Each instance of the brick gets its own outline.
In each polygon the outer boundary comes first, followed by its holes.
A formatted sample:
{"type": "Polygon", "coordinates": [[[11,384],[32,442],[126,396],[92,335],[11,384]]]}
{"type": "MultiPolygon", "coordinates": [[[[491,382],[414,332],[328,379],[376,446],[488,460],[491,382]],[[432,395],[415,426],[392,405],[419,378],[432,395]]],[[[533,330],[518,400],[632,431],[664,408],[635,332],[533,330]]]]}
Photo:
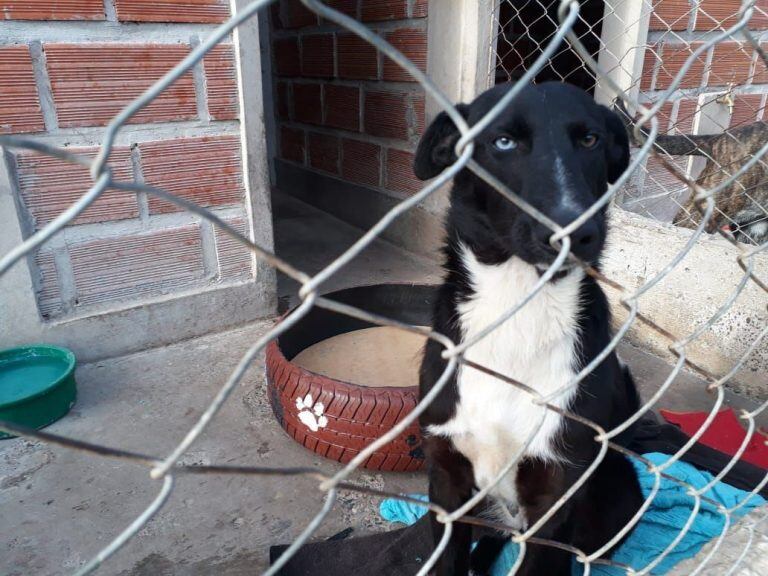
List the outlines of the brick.
{"type": "Polygon", "coordinates": [[[140,296],[157,295],[197,283],[204,277],[200,228],[196,224],[152,233],[114,237],[85,242],[71,246],[69,250],[76,291],[76,304],[82,306],[129,298],[133,300],[140,296]]]}
{"type": "Polygon", "coordinates": [[[278,4],[277,14],[280,22],[280,27],[286,29],[299,28],[317,25],[318,21],[318,17],[315,13],[308,9],[298,0],[280,0],[278,4]]]}
{"type": "Polygon", "coordinates": [[[236,74],[234,48],[232,44],[222,44],[214,47],[204,58],[204,70],[206,78],[206,85],[209,114],[213,120],[234,120],[238,118],[239,112],[238,92],[236,74]]]}
{"type": "Polygon", "coordinates": [[[407,0],[362,0],[361,11],[362,19],[364,22],[394,20],[398,20],[407,18],[407,0]]]}
{"type": "Polygon", "coordinates": [[[724,86],[729,83],[742,84],[749,82],[751,75],[751,66],[753,50],[746,43],[730,42],[724,42],[715,46],[709,76],[707,82],[707,86],[724,86]]]}
{"type": "MultiPolygon", "coordinates": [[[[740,6],[740,0],[700,0],[694,30],[724,30],[736,24],[739,20],[738,13],[740,6]]],[[[748,24],[752,30],[763,30],[768,28],[768,0],[757,0],[755,4],[755,10],[748,24]]]]}
{"type": "MultiPolygon", "coordinates": [[[[656,78],[655,89],[666,89],[680,70],[685,62],[690,56],[702,43],[692,43],[689,45],[682,45],[664,44],[662,51],[662,64],[659,70],[656,78]]],[[[705,63],[705,59],[706,53],[702,53],[693,63],[681,80],[677,88],[694,88],[701,86],[705,63]]]]}
{"type": "Polygon", "coordinates": [[[406,95],[402,93],[384,92],[366,92],[364,107],[364,131],[369,134],[375,136],[402,139],[408,139],[408,124],[407,117],[408,109],[406,95]]]}
{"type": "Polygon", "coordinates": [[[44,251],[40,250],[35,256],[35,263],[37,268],[38,278],[36,285],[36,293],[38,308],[43,319],[48,319],[59,315],[62,311],[63,304],[61,294],[58,273],[54,258],[54,254],[50,251],[44,251]]]}
{"type": "Polygon", "coordinates": [[[65,2],[61,0],[0,0],[0,13],[5,20],[105,20],[104,0],[69,0],[65,2]]]}
{"type": "Polygon", "coordinates": [[[318,125],[322,124],[321,84],[309,84],[293,83],[294,120],[299,122],[318,125]]]}
{"type": "Polygon", "coordinates": [[[324,3],[330,7],[349,16],[353,17],[357,17],[358,0],[326,0],[324,3]]]}
{"type": "Polygon", "coordinates": [[[762,119],[764,107],[762,103],[763,98],[763,94],[753,94],[749,95],[734,95],[734,107],[730,122],[730,127],[736,127],[755,122],[762,119]]]}
{"type": "Polygon", "coordinates": [[[394,149],[388,149],[387,153],[385,187],[393,191],[411,194],[419,191],[424,187],[424,183],[417,178],[413,172],[413,161],[414,157],[412,153],[394,149]]]}
{"type": "MultiPolygon", "coordinates": [[[[189,53],[189,46],[176,44],[94,44],[48,44],[44,46],[55,105],[60,127],[94,126],[106,124],[129,103],[141,94],[189,53]]],[[[193,119],[197,117],[195,90],[192,75],[187,73],[170,86],[128,121],[132,123],[157,122],[193,119]]]]}
{"type": "Polygon", "coordinates": [[[750,28],[754,30],[763,30],[768,29],[768,0],[756,0],[754,7],[755,7],[754,13],[749,23],[750,28]]]}
{"type": "Polygon", "coordinates": [[[282,76],[301,76],[301,67],[299,47],[297,38],[285,38],[274,40],[272,44],[275,68],[277,75],[282,76]]]}
{"type": "MultiPolygon", "coordinates": [[[[93,184],[87,167],[69,163],[47,155],[25,152],[16,156],[17,180],[22,200],[38,229],[55,218],[85,193],[93,184]]],[[[123,191],[107,190],[83,212],[69,224],[71,225],[127,219],[138,217],[138,206],[135,194],[123,191]]],[[[119,181],[132,181],[133,177],[130,151],[129,147],[115,147],[112,152],[109,163],[113,170],[113,177],[119,181]]],[[[98,148],[70,148],[71,152],[92,158],[96,156],[98,148]]]]}
{"type": "Polygon", "coordinates": [[[658,62],[661,60],[660,55],[660,47],[656,44],[647,46],[644,55],[644,59],[642,71],[640,89],[643,90],[647,90],[652,89],[654,72],[658,62]]]}
{"type": "Polygon", "coordinates": [[[302,37],[302,49],[301,72],[303,76],[329,78],[334,76],[334,40],[332,34],[320,34],[316,35],[307,35],[302,37]]]}
{"type": "Polygon", "coordinates": [[[316,169],[335,174],[339,174],[339,137],[316,133],[309,133],[308,137],[309,153],[309,162],[310,166],[316,169]]]}
{"type": "MultiPolygon", "coordinates": [[[[752,81],[753,84],[763,84],[768,83],[768,69],[762,59],[758,56],[752,81]]],[[[764,51],[768,51],[768,43],[761,43],[760,46],[764,51]]]]}
{"type": "Polygon", "coordinates": [[[371,143],[348,139],[342,139],[342,156],[341,169],[342,177],[346,180],[364,185],[379,186],[381,165],[381,150],[379,146],[371,143]]]}
{"type": "Polygon", "coordinates": [[[282,120],[288,120],[290,117],[290,85],[286,82],[277,82],[277,90],[276,105],[278,118],[282,120]]]}
{"type": "MultiPolygon", "coordinates": [[[[673,102],[665,102],[660,109],[656,116],[658,123],[659,133],[664,134],[670,131],[670,127],[672,116],[673,102]]],[[[650,122],[646,125],[649,130],[650,128],[650,122]]]]}
{"type": "MultiPolygon", "coordinates": [[[[218,268],[218,276],[220,280],[242,279],[250,277],[253,272],[253,263],[250,249],[246,246],[223,231],[219,227],[215,227],[214,235],[218,268]]],[[[247,224],[244,217],[226,218],[226,223],[242,234],[248,237],[247,224]]]]}
{"type": "Polygon", "coordinates": [[[197,23],[219,23],[225,21],[230,15],[228,0],[115,0],[115,7],[119,21],[148,22],[197,23]]]}
{"type": "Polygon", "coordinates": [[[417,136],[422,135],[425,129],[425,99],[424,95],[420,95],[412,97],[412,104],[414,112],[414,126],[417,136]]]}
{"type": "MultiPolygon", "coordinates": [[[[142,172],[146,183],[163,189],[204,207],[239,204],[243,201],[244,191],[241,161],[240,137],[227,135],[196,138],[186,138],[140,143],[138,147],[141,155],[142,172]]],[[[182,211],[182,209],[164,200],[150,196],[148,203],[150,214],[182,211]]]]}
{"type": "Polygon", "coordinates": [[[301,164],[305,164],[305,139],[303,130],[293,129],[285,126],[281,126],[280,133],[280,143],[281,157],[301,164]]]}
{"type": "Polygon", "coordinates": [[[324,124],[327,126],[347,130],[356,131],[360,131],[360,89],[356,87],[331,85],[327,84],[324,87],[324,124]]]}
{"type": "Polygon", "coordinates": [[[30,53],[27,46],[6,46],[0,48],[0,134],[41,131],[45,129],[36,86],[30,53]]]}
{"type": "Polygon", "coordinates": [[[680,101],[678,107],[677,114],[673,129],[670,133],[687,134],[693,134],[693,126],[698,108],[698,103],[696,99],[685,99],[680,101]]]}
{"type": "MultiPolygon", "coordinates": [[[[659,134],[692,133],[692,128],[693,118],[696,111],[696,100],[680,100],[677,113],[673,115],[674,100],[663,103],[656,116],[659,128],[659,134]]],[[[644,105],[650,107],[655,103],[649,102],[644,105]]],[[[646,125],[646,129],[650,129],[650,121],[646,125]]]]}
{"type": "Polygon", "coordinates": [[[428,16],[428,0],[415,0],[412,10],[412,18],[424,18],[428,16]]]}
{"type": "Polygon", "coordinates": [[[338,34],[337,39],[338,77],[345,79],[378,79],[378,51],[370,44],[364,40],[352,34],[338,34]]]}
{"type": "MultiPolygon", "coordinates": [[[[421,71],[426,72],[427,58],[427,35],[425,30],[409,28],[403,28],[386,34],[386,40],[413,62],[421,71]]],[[[383,68],[383,79],[389,81],[416,81],[413,77],[397,64],[388,58],[385,58],[383,68]]]]}
{"type": "Polygon", "coordinates": [[[649,26],[649,30],[672,30],[677,31],[686,30],[688,26],[690,16],[693,8],[688,0],[656,0],[653,5],[654,11],[651,16],[649,26]]]}

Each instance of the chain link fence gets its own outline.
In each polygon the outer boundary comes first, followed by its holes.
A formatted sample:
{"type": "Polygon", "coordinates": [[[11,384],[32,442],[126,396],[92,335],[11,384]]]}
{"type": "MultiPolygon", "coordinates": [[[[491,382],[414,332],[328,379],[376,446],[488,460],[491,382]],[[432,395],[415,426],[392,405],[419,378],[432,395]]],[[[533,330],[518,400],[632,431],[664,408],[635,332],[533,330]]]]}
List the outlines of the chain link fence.
{"type": "MultiPolygon", "coordinates": [[[[594,59],[602,52],[610,55],[633,80],[624,90],[638,92],[638,101],[646,105],[662,103],[658,111],[659,133],[654,149],[705,188],[716,188],[714,214],[705,229],[708,234],[720,229],[744,243],[759,245],[768,240],[768,173],[759,151],[768,133],[762,123],[768,88],[764,64],[750,44],[726,37],[714,43],[708,39],[727,30],[726,22],[736,23],[740,13],[706,3],[684,3],[685,8],[667,15],[661,2],[655,2],[646,44],[634,45],[621,37],[636,25],[648,26],[645,19],[652,11],[651,2],[632,2],[645,5],[638,21],[624,21],[602,33],[605,21],[620,18],[630,0],[608,2],[588,0],[581,3],[581,11],[572,31],[594,59]],[[629,68],[628,54],[634,49],[645,49],[645,60],[642,72],[629,68]],[[732,175],[752,159],[749,169],[730,182],[732,175]],[[670,82],[677,77],[681,80],[673,89],[670,82]],[[686,61],[685,71],[679,68],[682,60],[686,61]]],[[[530,68],[558,29],[558,1],[531,0],[526,2],[501,1],[493,15],[498,32],[492,40],[493,61],[488,74],[489,82],[513,81],[530,68]]],[[[658,158],[650,158],[637,170],[617,199],[620,206],[653,219],[695,229],[701,219],[689,187],[677,179],[658,158]]],[[[576,50],[568,45],[555,52],[535,75],[535,79],[566,81],[594,93],[600,82],[595,74],[579,57],[576,50]]],[[[756,37],[763,39],[768,15],[760,7],[753,7],[752,28],[757,28],[756,37]]]]}
{"type": "MultiPolygon", "coordinates": [[[[514,2],[506,0],[496,5],[499,34],[493,38],[496,60],[490,73],[494,81],[513,79],[519,82],[484,118],[471,127],[426,74],[366,26],[316,0],[301,0],[308,8],[366,40],[410,73],[455,122],[462,135],[457,147],[457,161],[417,193],[395,206],[350,247],[319,273],[312,277],[255,243],[205,209],[156,187],[114,179],[109,162],[116,135],[126,122],[196,63],[240,24],[270,3],[266,0],[256,0],[226,22],[158,82],[116,116],[107,127],[99,154],[91,160],[31,139],[12,136],[0,137],[0,146],[32,150],[88,167],[94,184],[75,203],[0,259],[0,275],[48,241],[108,189],[145,193],[173,203],[205,219],[251,250],[258,258],[301,284],[299,307],[249,348],[191,429],[168,455],[149,455],[103,446],[0,422],[0,429],[104,458],[125,459],[147,467],[150,477],[158,483],[158,496],[128,527],[76,573],[85,575],[96,569],[137,533],[169,499],[176,478],[184,474],[303,475],[315,478],[325,497],[322,509],[308,522],[304,530],[266,574],[276,574],[290,557],[309,539],[333,507],[340,491],[357,491],[409,501],[408,497],[355,484],[350,477],[370,455],[402,433],[440,392],[462,363],[483,371],[530,395],[536,403],[593,429],[600,448],[596,458],[582,476],[542,518],[522,532],[509,528],[512,541],[519,543],[521,552],[511,574],[522,564],[527,542],[571,551],[587,572],[592,565],[612,565],[632,574],[650,574],[687,534],[703,502],[711,505],[724,517],[723,531],[692,573],[700,573],[714,557],[733,523],[733,514],[768,483],[768,475],[740,502],[729,509],[703,495],[737,463],[755,432],[755,418],[768,407],[768,402],[741,416],[749,432],[730,462],[710,483],[698,490],[665,472],[703,435],[724,402],[724,386],[739,372],[768,331],[765,326],[727,373],[713,374],[689,356],[689,346],[721,318],[748,284],[768,292],[768,283],[755,272],[755,258],[768,244],[755,238],[762,221],[745,223],[720,200],[736,193],[766,211],[760,196],[761,182],[747,181],[754,170],[764,166],[762,158],[768,148],[765,137],[736,158],[721,158],[716,145],[705,157],[717,178],[698,178],[663,146],[671,146],[663,132],[682,125],[686,117],[677,101],[690,71],[718,45],[738,38],[752,59],[753,74],[764,74],[768,58],[748,25],[755,13],[754,0],[744,2],[726,25],[714,25],[698,41],[669,29],[649,39],[657,45],[665,34],[678,36],[688,49],[663,83],[657,82],[665,60],[654,63],[655,90],[638,91],[617,84],[611,70],[600,68],[596,60],[600,51],[611,50],[614,44],[601,28],[607,17],[621,15],[619,0],[600,2],[569,0],[514,2]],[[267,343],[289,329],[316,306],[380,325],[422,334],[442,345],[448,365],[436,384],[411,413],[332,476],[311,468],[180,464],[180,458],[201,435],[267,343]],[[471,170],[521,209],[551,229],[551,241],[560,253],[528,298],[510,310],[502,311],[494,322],[472,340],[454,342],[442,334],[397,322],[319,295],[324,282],[336,274],[402,214],[421,203],[463,169],[471,170]],[[650,213],[649,202],[673,197],[690,218],[693,231],[683,249],[655,276],[633,290],[585,265],[584,269],[605,287],[621,293],[621,303],[629,313],[607,349],[584,368],[565,387],[543,398],[532,383],[519,382],[465,359],[464,352],[518,312],[557,272],[569,256],[570,234],[599,209],[614,201],[650,213]],[[638,146],[627,170],[589,210],[569,225],[560,228],[473,160],[474,138],[506,107],[512,105],[524,83],[545,77],[560,79],[613,94],[636,116],[630,123],[638,146]],[[590,421],[555,406],[553,399],[573,388],[618,345],[633,324],[641,322],[667,340],[669,348],[678,361],[654,395],[632,417],[614,430],[605,430],[590,421]],[[640,512],[603,547],[590,555],[571,546],[537,537],[537,531],[586,481],[610,449],[643,461],[657,481],[640,512]],[[698,240],[708,232],[720,234],[732,245],[732,257],[743,272],[729,296],[708,319],[677,335],[639,312],[639,299],[681,264],[698,240]],[[657,466],[613,442],[614,438],[658,402],[685,368],[704,378],[715,399],[706,420],[689,442],[663,464],[657,466]],[[678,536],[648,565],[632,569],[602,556],[635,526],[656,495],[662,477],[686,487],[694,502],[690,517],[678,536]],[[638,173],[655,182],[648,163],[661,165],[671,177],[649,192],[637,187],[638,173]],[[681,201],[679,189],[691,197],[681,201]]],[[[428,504],[445,526],[443,538],[417,574],[427,575],[445,548],[456,521],[498,529],[500,524],[468,513],[504,475],[455,511],[428,504]]],[[[760,536],[767,513],[745,527],[751,534],[744,553],[732,563],[729,573],[735,573],[755,538],[760,536]]],[[[682,130],[683,139],[701,151],[702,141],[682,130]]],[[[527,445],[511,456],[505,472],[523,457],[527,445]]],[[[737,141],[739,134],[730,126],[722,138],[737,141]]],[[[697,102],[694,114],[703,115],[708,105],[697,102]]],[[[742,94],[736,84],[726,94],[742,94]]],[[[622,54],[613,54],[621,66],[622,54]]]]}

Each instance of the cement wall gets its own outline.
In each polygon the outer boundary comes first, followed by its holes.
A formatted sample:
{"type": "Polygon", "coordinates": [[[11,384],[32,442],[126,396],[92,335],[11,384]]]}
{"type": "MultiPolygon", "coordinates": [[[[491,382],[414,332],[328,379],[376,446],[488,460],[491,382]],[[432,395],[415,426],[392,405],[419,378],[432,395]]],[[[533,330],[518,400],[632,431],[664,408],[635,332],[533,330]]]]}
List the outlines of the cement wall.
{"type": "MultiPolygon", "coordinates": [[[[639,299],[639,311],[679,338],[685,337],[714,315],[736,289],[744,273],[736,262],[737,249],[721,237],[704,234],[674,270],[639,299]]],[[[658,222],[615,208],[611,214],[609,242],[603,262],[604,274],[633,290],[651,280],[683,250],[691,234],[689,230],[658,222]]],[[[750,280],[734,303],[714,325],[687,347],[690,359],[718,376],[726,374],[745,352],[768,322],[768,295],[750,280]]],[[[731,387],[755,397],[765,399],[768,368],[768,339],[763,339],[731,383],[731,387]]],[[[640,347],[660,355],[667,354],[670,341],[636,320],[627,338],[640,347]]],[[[618,292],[605,288],[614,309],[616,325],[620,324],[628,317],[618,292]]],[[[765,281],[768,277],[768,253],[754,256],[754,273],[765,281]]]]}

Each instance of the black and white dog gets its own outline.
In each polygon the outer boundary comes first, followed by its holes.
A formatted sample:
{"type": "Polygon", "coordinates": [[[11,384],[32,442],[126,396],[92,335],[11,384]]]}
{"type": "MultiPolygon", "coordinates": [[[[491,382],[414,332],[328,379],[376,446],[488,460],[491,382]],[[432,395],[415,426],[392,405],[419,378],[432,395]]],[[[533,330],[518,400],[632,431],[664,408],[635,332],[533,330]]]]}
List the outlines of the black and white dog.
{"type": "MultiPolygon", "coordinates": [[[[528,202],[560,225],[568,225],[594,203],[629,164],[628,138],[622,121],[584,92],[566,84],[548,83],[526,86],[513,103],[476,138],[473,158],[528,202]]],[[[446,226],[445,275],[434,310],[433,328],[459,343],[473,337],[528,294],[557,253],[548,243],[552,232],[512,204],[466,168],[455,176],[446,226]]],[[[464,365],[420,418],[429,466],[429,498],[451,512],[467,501],[476,490],[488,486],[536,428],[544,410],[516,387],[464,365]]],[[[527,304],[492,333],[468,349],[464,357],[528,385],[545,395],[565,385],[607,346],[611,337],[609,307],[600,286],[579,267],[571,265],[558,274],[527,304]]],[[[521,530],[537,521],[594,461],[599,448],[594,430],[549,411],[519,465],[491,490],[486,508],[521,530]]],[[[611,449],[584,486],[535,535],[570,544],[590,554],[608,542],[637,512],[643,500],[631,463],[611,449]]],[[[632,378],[613,352],[576,387],[552,402],[611,430],[636,411],[640,404],[632,378]]],[[[414,170],[419,179],[433,178],[454,161],[458,130],[444,112],[427,129],[417,149],[414,170]]],[[[529,544],[520,574],[542,576],[569,575],[572,554],[550,546],[529,544]]],[[[572,254],[598,267],[607,228],[603,209],[572,234],[572,254]]],[[[469,573],[471,528],[458,522],[436,571],[441,576],[469,573]]],[[[446,367],[442,346],[430,340],[424,352],[420,383],[422,397],[429,391],[446,367]]],[[[511,88],[509,84],[494,87],[459,109],[471,127],[511,88]]],[[[435,543],[441,538],[443,528],[433,515],[432,526],[435,543]]]]}

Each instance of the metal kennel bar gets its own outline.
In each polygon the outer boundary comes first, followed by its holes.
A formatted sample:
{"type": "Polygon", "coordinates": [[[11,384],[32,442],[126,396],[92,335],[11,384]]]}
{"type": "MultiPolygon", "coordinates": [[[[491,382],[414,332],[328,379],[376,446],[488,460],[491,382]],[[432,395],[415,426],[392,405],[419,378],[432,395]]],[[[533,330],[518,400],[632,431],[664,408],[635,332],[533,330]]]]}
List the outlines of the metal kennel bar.
{"type": "MultiPolygon", "coordinates": [[[[216,29],[212,35],[108,124],[96,159],[85,158],[29,138],[2,136],[0,146],[31,150],[89,167],[94,185],[58,217],[0,258],[0,276],[51,238],[109,188],[152,195],[168,201],[207,220],[254,252],[255,256],[300,283],[301,305],[249,348],[186,435],[169,454],[146,454],[90,443],[0,422],[1,430],[88,453],[96,457],[125,459],[146,467],[151,478],[158,482],[158,496],[136,519],[76,573],[90,574],[125,544],[159,511],[173,491],[174,479],[185,474],[230,474],[264,476],[308,476],[316,479],[326,498],[322,507],[278,561],[264,573],[273,576],[312,535],[336,503],[338,492],[350,490],[411,501],[410,497],[358,485],[350,477],[368,457],[407,428],[438,394],[461,365],[488,373],[531,396],[533,402],[594,430],[600,452],[582,476],[543,517],[522,532],[493,521],[469,515],[470,509],[520,460],[535,434],[535,430],[493,483],[457,510],[445,510],[433,504],[427,505],[446,526],[441,542],[417,573],[427,575],[445,548],[455,522],[507,529],[521,550],[511,574],[515,573],[524,559],[527,542],[571,551],[588,573],[593,565],[613,565],[631,574],[649,574],[688,532],[702,503],[714,505],[725,520],[724,527],[714,546],[693,572],[700,573],[717,554],[718,549],[732,525],[732,513],[768,483],[768,474],[739,505],[727,508],[702,495],[737,462],[756,430],[755,417],[768,407],[768,401],[741,416],[748,428],[747,436],[728,465],[709,485],[698,490],[666,472],[704,433],[724,401],[724,387],[746,363],[768,331],[765,327],[726,374],[711,373],[690,356],[689,345],[716,323],[749,284],[768,292],[768,281],[755,271],[755,257],[768,247],[739,242],[726,230],[717,230],[732,246],[732,258],[743,270],[730,295],[709,318],[693,327],[688,334],[676,334],[639,312],[639,299],[680,265],[703,234],[707,222],[716,209],[716,188],[705,189],[653,144],[660,133],[659,111],[675,97],[682,80],[700,56],[728,39],[740,37],[757,51],[755,66],[768,66],[768,58],[747,25],[755,12],[755,0],[744,1],[731,25],[715,30],[695,46],[653,101],[633,96],[627,86],[617,85],[609,71],[599,68],[595,50],[584,45],[595,26],[594,21],[583,31],[582,5],[576,0],[539,3],[553,9],[553,33],[534,42],[536,51],[519,71],[518,85],[476,124],[470,127],[449,100],[426,74],[367,26],[315,0],[301,0],[307,8],[363,38],[407,71],[454,121],[462,135],[457,145],[457,161],[420,191],[396,205],[349,248],[313,277],[252,241],[207,210],[163,190],[135,182],[114,181],[109,162],[115,138],[126,122],[195,64],[235,28],[271,2],[256,0],[216,29]],[[383,326],[390,326],[424,335],[442,345],[448,365],[437,383],[412,412],[376,441],[367,446],[338,473],[331,475],[312,468],[180,464],[179,460],[211,422],[265,345],[297,323],[314,305],[383,326]],[[318,290],[404,213],[411,210],[464,169],[471,170],[505,197],[552,230],[551,242],[560,254],[524,301],[502,314],[473,340],[454,342],[444,335],[406,324],[321,296],[318,290]],[[532,383],[520,382],[466,359],[464,353],[524,307],[569,258],[570,234],[590,216],[614,200],[638,171],[642,171],[649,158],[656,158],[693,196],[701,219],[683,248],[654,276],[634,290],[582,263],[584,270],[609,290],[618,291],[628,315],[607,348],[562,389],[543,397],[532,383]],[[580,69],[638,113],[634,135],[642,144],[625,172],[591,208],[568,226],[559,227],[472,159],[475,138],[502,110],[513,104],[523,84],[534,79],[566,49],[579,58],[580,69]],[[575,386],[620,343],[634,323],[642,323],[668,341],[669,350],[677,357],[676,364],[656,393],[630,419],[611,431],[555,405],[552,400],[575,386]],[[588,479],[610,449],[642,460],[655,478],[655,486],[637,515],[604,546],[590,555],[569,545],[537,537],[537,531],[588,479]],[[703,377],[717,397],[705,422],[687,444],[662,465],[656,465],[613,442],[614,438],[661,398],[685,367],[703,377]],[[603,554],[635,526],[657,494],[662,477],[686,487],[695,502],[689,519],[678,535],[651,563],[637,570],[603,558],[603,554]]],[[[756,538],[763,538],[766,514],[747,526],[751,540],[729,570],[734,574],[756,538]]],[[[746,164],[732,171],[719,187],[730,185],[750,168],[746,164]]],[[[605,16],[616,15],[621,0],[606,0],[605,16]]],[[[502,35],[493,39],[497,55],[509,38],[502,35]]],[[[753,166],[768,149],[766,145],[754,155],[753,166]]]]}

